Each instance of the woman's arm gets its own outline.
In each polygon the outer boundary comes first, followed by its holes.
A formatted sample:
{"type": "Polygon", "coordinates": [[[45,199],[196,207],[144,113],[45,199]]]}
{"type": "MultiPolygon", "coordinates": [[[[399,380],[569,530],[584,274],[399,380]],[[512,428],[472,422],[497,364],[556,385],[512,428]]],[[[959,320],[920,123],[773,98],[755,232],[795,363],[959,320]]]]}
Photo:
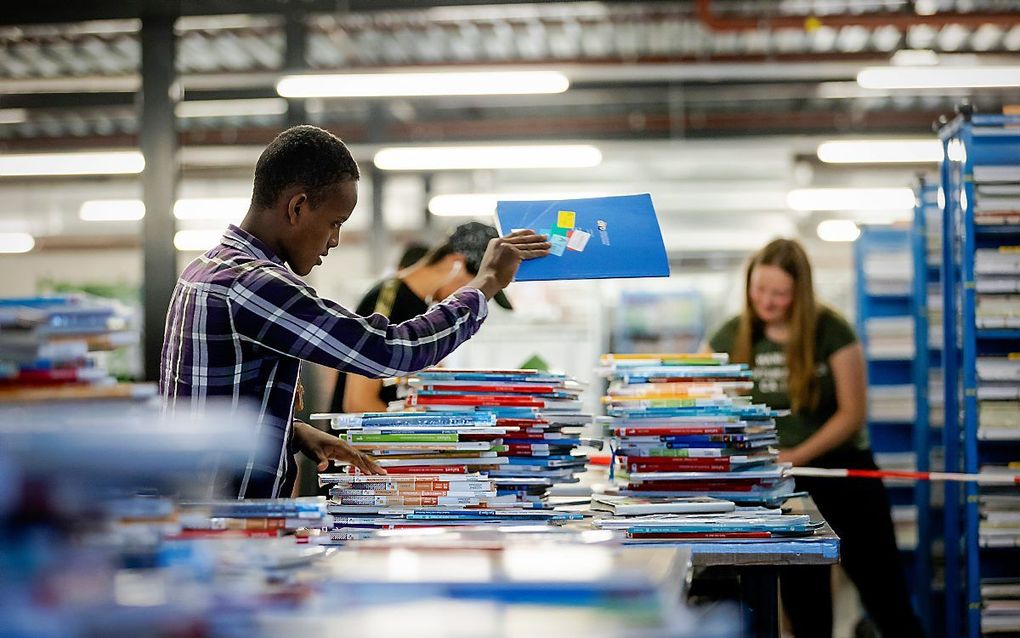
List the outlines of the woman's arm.
{"type": "Polygon", "coordinates": [[[379,379],[370,379],[353,373],[347,375],[342,408],[344,412],[386,412],[388,405],[379,398],[379,393],[383,385],[383,381],[379,379]]]}
{"type": "Polygon", "coordinates": [[[793,463],[795,465],[805,465],[848,441],[864,426],[866,414],[866,380],[863,348],[858,341],[842,348],[831,355],[828,362],[833,374],[837,401],[837,409],[830,419],[823,424],[819,430],[799,445],[780,453],[780,461],[793,463]]]}

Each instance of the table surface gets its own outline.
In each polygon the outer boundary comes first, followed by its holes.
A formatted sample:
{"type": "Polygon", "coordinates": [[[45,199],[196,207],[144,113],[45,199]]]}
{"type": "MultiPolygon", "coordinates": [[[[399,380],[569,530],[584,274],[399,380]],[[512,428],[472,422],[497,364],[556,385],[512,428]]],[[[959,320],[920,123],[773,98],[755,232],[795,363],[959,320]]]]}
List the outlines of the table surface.
{"type": "MultiPolygon", "coordinates": [[[[737,540],[733,539],[700,541],[667,541],[650,543],[655,546],[663,545],[690,547],[692,554],[692,559],[694,567],[723,566],[779,566],[802,565],[825,565],[839,563],[839,539],[826,521],[824,526],[808,537],[774,540],[737,540]]],[[[808,495],[788,500],[787,505],[795,514],[810,514],[813,520],[824,520],[812,499],[808,495]]],[[[649,545],[648,541],[640,541],[641,545],[649,545]]]]}

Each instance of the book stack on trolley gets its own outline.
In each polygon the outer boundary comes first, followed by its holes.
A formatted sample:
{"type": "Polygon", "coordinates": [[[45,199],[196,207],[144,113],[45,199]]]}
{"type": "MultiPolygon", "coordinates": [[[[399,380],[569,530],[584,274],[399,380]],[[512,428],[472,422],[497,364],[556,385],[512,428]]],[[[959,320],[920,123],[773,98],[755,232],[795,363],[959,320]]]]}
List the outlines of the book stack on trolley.
{"type": "Polygon", "coordinates": [[[131,326],[131,311],[117,302],[87,295],[14,298],[0,298],[0,401],[11,402],[89,399],[145,399],[155,394],[155,386],[141,384],[119,383],[108,367],[109,354],[114,350],[137,344],[139,338],[138,329],[131,326]]]}
{"type": "Polygon", "coordinates": [[[655,354],[647,355],[603,355],[600,371],[610,382],[603,400],[608,416],[598,418],[604,424],[613,452],[613,488],[593,497],[592,509],[607,514],[596,518],[593,525],[605,529],[623,529],[631,541],[761,540],[809,536],[823,525],[806,515],[786,515],[780,506],[796,492],[788,465],[779,463],[775,419],[783,413],[752,401],[753,380],[747,364],[730,364],[726,354],[655,354]]]}
{"type": "Polygon", "coordinates": [[[331,486],[329,511],[336,520],[330,538],[338,542],[367,538],[380,529],[489,525],[523,525],[546,524],[579,518],[578,514],[557,511],[547,504],[546,495],[554,485],[579,481],[577,475],[585,469],[587,459],[575,451],[583,443],[579,432],[593,417],[581,411],[582,385],[565,375],[531,370],[465,370],[429,369],[410,379],[411,394],[397,412],[313,415],[313,419],[328,419],[341,438],[360,450],[373,456],[388,474],[377,476],[360,474],[351,469],[320,476],[320,483],[331,486]]]}

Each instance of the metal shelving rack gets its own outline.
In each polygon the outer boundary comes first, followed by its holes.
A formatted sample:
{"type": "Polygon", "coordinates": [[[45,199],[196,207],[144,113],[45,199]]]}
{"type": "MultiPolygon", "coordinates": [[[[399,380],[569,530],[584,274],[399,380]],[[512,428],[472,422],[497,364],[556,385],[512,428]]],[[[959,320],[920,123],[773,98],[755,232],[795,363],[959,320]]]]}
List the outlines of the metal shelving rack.
{"type": "MultiPolygon", "coordinates": [[[[1020,224],[987,225],[976,223],[975,216],[978,195],[974,179],[975,168],[1020,166],[1020,116],[973,114],[966,111],[939,129],[945,156],[941,169],[942,198],[944,202],[943,239],[944,370],[946,415],[945,434],[946,471],[978,472],[982,464],[1020,459],[1020,440],[992,442],[980,439],[977,357],[1003,355],[1020,349],[1020,329],[980,329],[977,324],[977,284],[975,257],[977,249],[1020,244],[1020,224]]],[[[1014,548],[1003,549],[983,548],[980,541],[980,494],[976,482],[963,486],[963,517],[959,517],[959,486],[946,485],[946,635],[982,636],[982,609],[981,579],[998,576],[1020,576],[1020,553],[1014,548]]],[[[1020,178],[1008,180],[1014,187],[1020,178]]]]}
{"type": "MultiPolygon", "coordinates": [[[[907,268],[913,259],[912,243],[913,233],[907,227],[864,226],[854,246],[856,300],[857,304],[856,328],[865,351],[870,399],[868,423],[871,446],[881,467],[883,457],[892,454],[903,456],[909,454],[913,465],[920,469],[927,464],[927,437],[919,437],[914,427],[915,415],[903,414],[898,418],[884,418],[874,411],[875,395],[889,386],[914,389],[915,337],[907,334],[902,335],[900,351],[880,351],[872,341],[873,331],[868,329],[871,321],[901,320],[901,324],[910,325],[914,310],[913,277],[908,275],[901,288],[887,286],[876,289],[866,266],[869,258],[882,255],[902,257],[907,268]]],[[[931,578],[929,545],[921,533],[921,522],[927,520],[928,494],[925,489],[918,490],[914,484],[886,481],[893,509],[899,511],[914,510],[918,526],[918,542],[913,546],[900,546],[916,607],[920,611],[927,607],[931,578]]],[[[905,395],[902,400],[915,412],[914,399],[905,395]]],[[[895,271],[902,277],[903,271],[898,268],[883,268],[882,271],[895,271]]],[[[914,469],[914,467],[891,467],[885,469],[914,469]]]]}
{"type": "MultiPolygon", "coordinates": [[[[913,262],[912,299],[915,356],[912,371],[915,394],[915,422],[913,439],[918,472],[931,470],[933,443],[940,440],[941,420],[932,417],[941,414],[941,400],[933,405],[933,391],[930,385],[933,371],[941,375],[941,335],[931,329],[932,309],[929,298],[932,286],[940,286],[941,252],[941,211],[937,203],[938,184],[921,176],[915,186],[915,205],[911,236],[913,262]],[[932,256],[931,247],[934,242],[939,257],[932,256]],[[933,431],[937,419],[939,430],[933,431]]],[[[937,627],[931,623],[932,609],[942,607],[934,601],[937,587],[934,568],[935,554],[934,539],[941,535],[940,510],[932,500],[932,484],[920,480],[915,486],[915,501],[918,512],[918,555],[914,565],[915,591],[917,610],[928,635],[937,635],[937,627]]]]}

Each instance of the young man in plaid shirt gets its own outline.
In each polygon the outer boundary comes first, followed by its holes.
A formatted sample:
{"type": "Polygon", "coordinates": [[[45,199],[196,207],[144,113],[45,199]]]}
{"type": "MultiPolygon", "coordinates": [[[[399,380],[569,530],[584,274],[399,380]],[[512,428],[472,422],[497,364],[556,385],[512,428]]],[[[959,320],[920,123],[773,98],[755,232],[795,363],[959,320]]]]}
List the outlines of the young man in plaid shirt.
{"type": "Polygon", "coordinates": [[[161,361],[160,391],[168,411],[201,410],[208,399],[253,403],[259,415],[252,429],[257,443],[243,468],[221,468],[215,487],[242,498],[268,498],[289,494],[295,474],[291,455],[300,450],[326,470],[330,459],[344,460],[367,472],[381,472],[373,460],[338,439],[293,418],[300,361],[305,360],[374,378],[412,373],[437,363],[477,331],[487,315],[487,301],[511,282],[521,261],[548,254],[546,238],[524,230],[490,241],[476,278],[445,300],[410,321],[392,325],[383,315],[359,316],[320,296],[302,280],[339,242],[340,230],[356,206],[359,168],[343,142],[326,131],[309,125],[284,130],[264,151],[256,164],[252,204],[240,226],[229,226],[220,243],[190,264],[180,276],[168,310],[161,361]]]}

